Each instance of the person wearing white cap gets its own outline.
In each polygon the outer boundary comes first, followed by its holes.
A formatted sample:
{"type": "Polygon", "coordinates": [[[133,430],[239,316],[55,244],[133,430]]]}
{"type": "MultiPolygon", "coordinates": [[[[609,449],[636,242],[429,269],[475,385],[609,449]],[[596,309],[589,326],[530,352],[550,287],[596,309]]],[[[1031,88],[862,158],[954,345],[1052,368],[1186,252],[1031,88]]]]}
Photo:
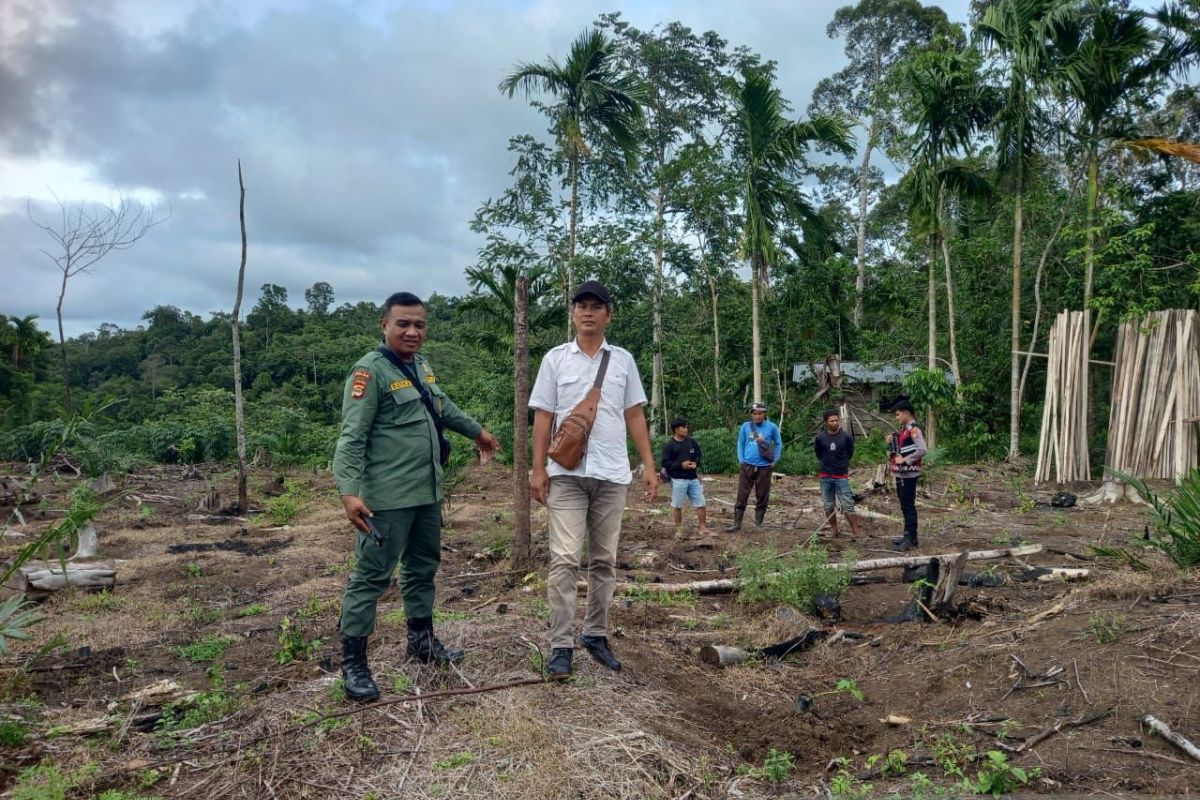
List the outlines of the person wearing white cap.
{"type": "Polygon", "coordinates": [[[755,525],[762,526],[768,506],[772,471],[782,452],[783,444],[778,426],[766,418],[767,408],[765,404],[757,402],[750,407],[750,419],[742,425],[739,432],[737,450],[740,467],[737,495],[734,507],[734,519],[725,531],[734,533],[740,530],[752,486],[755,494],[755,525]]]}

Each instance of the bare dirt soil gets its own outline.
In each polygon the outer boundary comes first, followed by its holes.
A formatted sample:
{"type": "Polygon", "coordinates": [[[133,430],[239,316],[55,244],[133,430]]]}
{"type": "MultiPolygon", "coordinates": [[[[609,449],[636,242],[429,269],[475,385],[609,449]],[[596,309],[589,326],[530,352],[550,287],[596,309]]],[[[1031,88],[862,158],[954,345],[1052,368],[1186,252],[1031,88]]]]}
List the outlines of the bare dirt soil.
{"type": "MultiPolygon", "coordinates": [[[[665,499],[647,505],[631,491],[619,556],[620,577],[643,584],[614,603],[611,642],[626,668],[610,673],[577,649],[577,676],[564,685],[537,683],[546,636],[544,510],[534,513],[538,570],[528,575],[509,570],[510,478],[501,466],[473,467],[448,502],[436,628],[444,642],[467,649],[467,661],[448,672],[406,661],[403,611],[395,590],[385,595],[370,653],[384,702],[356,707],[343,701],[336,681],[338,608],[354,541],[327,474],[297,473],[258,472],[251,482],[253,502],[267,511],[224,521],[197,514],[197,503],[211,488],[230,498],[233,475],[213,466],[188,479],[184,468],[160,467],[118,480],[119,492],[99,517],[101,558],[117,565],[118,585],[112,594],[61,591],[42,603],[48,618],[0,664],[0,720],[24,732],[0,749],[0,792],[18,787],[18,774],[37,764],[54,765],[76,797],[265,798],[648,798],[961,796],[960,779],[975,781],[991,750],[1010,767],[1037,772],[1018,795],[1126,797],[1187,796],[1200,786],[1200,764],[1143,728],[1138,718],[1150,713],[1193,741],[1200,741],[1200,581],[1143,552],[1148,572],[1109,560],[1082,560],[1090,545],[1127,546],[1149,523],[1144,508],[1132,505],[1050,508],[1050,492],[1005,467],[942,468],[929,478],[920,502],[922,555],[1039,543],[1047,549],[1024,559],[971,563],[968,569],[1006,577],[1000,587],[959,589],[957,615],[943,621],[889,622],[914,596],[897,569],[880,572],[888,582],[849,587],[839,623],[739,601],[737,594],[666,595],[653,584],[737,576],[737,554],[752,546],[788,551],[807,542],[822,520],[813,478],[780,476],[765,527],[701,538],[690,510],[676,533],[665,499]],[[697,654],[708,643],[760,648],[812,629],[827,631],[831,640],[779,660],[757,659],[725,669],[705,664],[697,654]],[[128,693],[166,679],[203,694],[160,719],[150,701],[124,700],[128,693]],[[1017,581],[1030,565],[1089,568],[1087,580],[1017,581]],[[70,726],[107,720],[104,732],[76,736],[70,726]]],[[[899,529],[895,498],[877,492],[862,505],[887,517],[866,519],[864,538],[819,536],[832,557],[881,558],[899,529]]],[[[52,521],[73,479],[43,483],[44,511],[0,540],[0,557],[9,555],[52,521]]],[[[728,524],[735,479],[719,476],[705,483],[713,526],[728,524]]]]}

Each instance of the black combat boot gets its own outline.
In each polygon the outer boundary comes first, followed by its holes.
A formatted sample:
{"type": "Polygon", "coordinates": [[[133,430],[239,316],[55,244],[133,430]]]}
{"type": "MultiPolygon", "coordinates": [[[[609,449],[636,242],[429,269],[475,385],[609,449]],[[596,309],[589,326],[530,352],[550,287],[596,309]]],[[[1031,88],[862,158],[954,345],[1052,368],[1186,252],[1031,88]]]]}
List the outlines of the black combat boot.
{"type": "Polygon", "coordinates": [[[906,532],[902,538],[893,540],[893,549],[900,552],[904,552],[918,548],[919,546],[918,538],[916,533],[910,533],[906,532]]]}
{"type": "Polygon", "coordinates": [[[766,507],[755,506],[755,525],[761,528],[767,511],[766,507]]]}
{"type": "Polygon", "coordinates": [[[341,667],[344,690],[349,699],[360,702],[367,702],[377,700],[380,694],[369,668],[366,657],[367,637],[350,637],[343,635],[341,639],[342,645],[342,656],[341,667]]]}
{"type": "Polygon", "coordinates": [[[597,661],[609,669],[615,671],[620,671],[622,667],[621,663],[614,655],[609,647],[607,636],[598,636],[580,635],[580,641],[593,657],[597,661]]]}
{"type": "Polygon", "coordinates": [[[416,618],[408,620],[407,651],[407,657],[426,663],[433,663],[440,667],[459,662],[464,658],[465,654],[461,649],[446,649],[433,633],[432,626],[432,618],[416,618]]]}
{"type": "Polygon", "coordinates": [[[572,648],[552,648],[551,657],[547,665],[547,673],[549,677],[554,680],[565,680],[571,676],[573,669],[572,665],[573,657],[573,652],[572,648]]]}
{"type": "Polygon", "coordinates": [[[725,528],[725,531],[730,533],[737,532],[741,530],[745,509],[743,508],[735,508],[733,514],[733,519],[730,525],[725,528]]]}

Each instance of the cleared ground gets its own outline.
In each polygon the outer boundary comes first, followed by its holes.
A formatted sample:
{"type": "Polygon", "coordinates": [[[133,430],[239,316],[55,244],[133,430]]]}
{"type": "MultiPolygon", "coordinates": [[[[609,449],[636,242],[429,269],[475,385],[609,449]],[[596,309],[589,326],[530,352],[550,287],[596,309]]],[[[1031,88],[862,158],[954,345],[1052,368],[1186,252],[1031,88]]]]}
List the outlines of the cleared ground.
{"type": "MultiPolygon", "coordinates": [[[[211,487],[230,497],[231,474],[163,467],[118,480],[122,497],[99,516],[102,558],[118,561],[118,586],[110,596],[66,591],[44,602],[47,619],[0,664],[0,710],[27,734],[22,744],[3,747],[0,789],[12,789],[22,768],[52,763],[83,798],[114,789],[132,797],[684,798],[932,796],[964,777],[975,782],[988,750],[1003,753],[1005,765],[1039,773],[1021,793],[1130,797],[1189,793],[1200,781],[1200,764],[1142,728],[1138,717],[1151,713],[1194,741],[1200,740],[1200,582],[1143,553],[1150,571],[1043,550],[1027,563],[1091,569],[1090,578],[1078,583],[1017,581],[1026,567],[1009,559],[969,565],[1007,578],[996,588],[961,588],[952,621],[891,623],[914,594],[895,569],[886,582],[848,588],[841,622],[814,621],[771,605],[746,606],[736,595],[665,595],[653,584],[735,576],[737,553],[759,545],[787,552],[808,540],[821,521],[813,478],[780,477],[767,527],[707,538],[697,536],[692,512],[677,535],[665,499],[647,505],[631,494],[619,557],[622,577],[645,585],[615,604],[612,645],[626,665],[622,674],[608,672],[577,650],[577,678],[565,685],[532,683],[417,701],[414,696],[538,679],[545,637],[544,567],[530,575],[510,573],[505,553],[511,529],[509,477],[502,467],[475,468],[454,489],[445,530],[437,628],[442,640],[468,650],[466,663],[446,673],[405,661],[403,613],[395,591],[385,596],[371,655],[386,702],[363,708],[344,703],[335,680],[337,604],[349,570],[352,537],[327,475],[289,473],[286,491],[274,472],[260,471],[252,481],[252,499],[268,512],[222,523],[188,518],[211,487]],[[759,647],[791,638],[811,627],[857,634],[774,661],[761,659],[722,669],[702,663],[697,652],[707,643],[759,647]],[[126,693],[168,678],[202,693],[199,705],[173,712],[156,729],[139,730],[138,718],[154,709],[121,699],[126,693]],[[89,736],[57,734],[73,724],[106,717],[110,730],[89,736]],[[811,711],[796,710],[800,695],[813,697],[811,711]]],[[[1149,522],[1141,506],[1050,508],[1049,494],[1004,467],[935,470],[921,500],[922,554],[996,548],[1026,541],[1087,556],[1089,545],[1126,546],[1149,522]]],[[[819,537],[835,559],[851,548],[860,560],[883,556],[899,525],[879,518],[866,520],[866,539],[819,537]]],[[[729,518],[733,478],[706,481],[712,521],[723,528],[729,518]]],[[[48,511],[1,545],[10,552],[53,519],[48,511]]],[[[864,505],[880,515],[898,516],[894,497],[876,493],[864,505]]],[[[73,480],[43,485],[51,510],[73,480]]],[[[534,536],[539,566],[545,563],[544,534],[534,536]]],[[[539,508],[534,530],[546,528],[539,508]]]]}

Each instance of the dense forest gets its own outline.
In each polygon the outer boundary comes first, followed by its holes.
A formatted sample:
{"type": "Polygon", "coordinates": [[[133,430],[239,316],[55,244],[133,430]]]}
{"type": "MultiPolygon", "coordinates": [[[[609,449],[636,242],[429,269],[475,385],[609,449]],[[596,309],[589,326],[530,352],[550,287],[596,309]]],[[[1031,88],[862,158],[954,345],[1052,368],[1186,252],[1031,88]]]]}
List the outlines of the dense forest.
{"type": "MultiPolygon", "coordinates": [[[[791,383],[793,364],[823,362],[830,354],[869,362],[915,361],[925,365],[901,388],[937,415],[939,452],[951,459],[999,458],[1035,450],[1044,367],[1026,353],[1041,352],[1056,311],[1092,308],[1095,359],[1107,358],[1118,321],[1155,309],[1197,306],[1200,294],[1200,96],[1193,77],[1200,38],[1200,7],[1193,0],[1145,13],[1116,0],[975,2],[969,30],[914,0],[861,0],[836,12],[826,32],[846,45],[847,66],[820,82],[810,99],[782,97],[771,57],[675,22],[640,31],[618,14],[605,14],[554,58],[515,53],[512,74],[494,76],[514,102],[535,102],[549,125],[510,140],[512,187],[482,202],[468,225],[485,242],[467,271],[470,295],[428,297],[431,335],[426,349],[451,395],[509,444],[512,432],[514,288],[521,275],[530,278],[531,359],[568,336],[564,292],[589,276],[605,281],[618,301],[608,338],[635,353],[652,402],[647,414],[657,435],[677,413],[714,441],[742,418],[747,402],[762,397],[792,443],[804,440],[816,426],[812,390],[791,383]]],[[[74,389],[73,412],[85,417],[68,448],[83,469],[94,473],[142,460],[221,461],[235,454],[230,316],[157,306],[132,330],[109,325],[59,344],[30,318],[0,317],[0,459],[37,458],[63,428],[65,385],[74,389]]],[[[322,466],[332,458],[345,372],[378,338],[379,301],[402,286],[381,286],[379,299],[338,305],[333,267],[328,280],[305,288],[264,284],[242,327],[249,448],[280,464],[322,466]]],[[[1102,409],[1108,376],[1096,370],[1093,403],[1102,409]]],[[[1105,414],[1098,413],[1092,439],[1102,451],[1105,414]]],[[[796,446],[784,471],[809,466],[796,446]]]]}

